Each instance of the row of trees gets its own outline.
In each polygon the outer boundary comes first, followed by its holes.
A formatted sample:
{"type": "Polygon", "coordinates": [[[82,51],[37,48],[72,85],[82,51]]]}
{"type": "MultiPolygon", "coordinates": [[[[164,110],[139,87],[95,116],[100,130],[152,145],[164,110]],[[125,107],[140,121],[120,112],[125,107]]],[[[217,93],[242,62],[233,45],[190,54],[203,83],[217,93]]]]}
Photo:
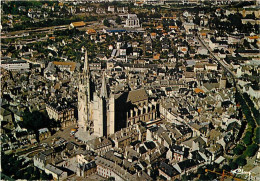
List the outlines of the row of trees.
{"type": "Polygon", "coordinates": [[[31,7],[40,7],[42,6],[44,2],[42,1],[11,1],[7,3],[3,3],[2,6],[4,14],[10,14],[15,15],[19,14],[19,10],[18,7],[20,6],[24,6],[27,10],[31,7]]]}
{"type": "Polygon", "coordinates": [[[239,157],[233,161],[233,165],[237,164],[239,166],[243,166],[247,164],[246,157],[251,157],[255,155],[258,150],[259,139],[259,135],[257,135],[260,131],[259,126],[257,129],[254,118],[258,119],[259,118],[255,116],[259,116],[259,112],[255,111],[255,115],[251,110],[255,107],[254,106],[250,98],[247,93],[244,93],[243,96],[238,92],[236,92],[235,96],[237,104],[241,105],[241,110],[247,121],[247,128],[243,138],[242,139],[242,143],[238,144],[233,150],[233,151],[235,155],[239,155],[239,157]],[[252,117],[253,113],[254,117],[252,117]]]}
{"type": "Polygon", "coordinates": [[[220,31],[226,31],[231,33],[235,31],[236,29],[238,32],[245,33],[253,32],[255,33],[259,33],[259,25],[253,25],[249,23],[245,24],[242,24],[242,20],[240,20],[244,17],[239,13],[235,13],[237,14],[230,14],[227,18],[228,21],[221,21],[221,18],[217,17],[215,17],[209,20],[209,26],[214,29],[216,29],[220,31]]]}
{"type": "Polygon", "coordinates": [[[243,95],[251,109],[254,116],[256,120],[257,125],[260,126],[260,113],[255,107],[253,102],[247,93],[244,93],[243,95]]]}

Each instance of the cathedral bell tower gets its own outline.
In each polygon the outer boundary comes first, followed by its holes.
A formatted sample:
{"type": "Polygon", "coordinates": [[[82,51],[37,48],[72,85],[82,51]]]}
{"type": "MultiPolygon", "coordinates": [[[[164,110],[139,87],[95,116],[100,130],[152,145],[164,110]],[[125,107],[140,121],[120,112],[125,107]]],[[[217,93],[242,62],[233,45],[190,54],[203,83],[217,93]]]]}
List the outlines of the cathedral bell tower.
{"type": "Polygon", "coordinates": [[[94,104],[93,106],[94,114],[93,118],[94,122],[94,134],[97,136],[107,136],[114,133],[115,129],[115,105],[115,101],[113,93],[108,94],[106,79],[105,71],[104,70],[102,77],[102,83],[100,91],[100,94],[94,93],[94,104]]]}
{"type": "Polygon", "coordinates": [[[92,124],[90,120],[89,121],[90,114],[89,110],[90,100],[90,76],[88,60],[88,55],[86,50],[85,55],[85,60],[84,64],[83,73],[80,73],[79,76],[80,81],[79,81],[78,100],[78,127],[86,131],[90,130],[92,124]]]}

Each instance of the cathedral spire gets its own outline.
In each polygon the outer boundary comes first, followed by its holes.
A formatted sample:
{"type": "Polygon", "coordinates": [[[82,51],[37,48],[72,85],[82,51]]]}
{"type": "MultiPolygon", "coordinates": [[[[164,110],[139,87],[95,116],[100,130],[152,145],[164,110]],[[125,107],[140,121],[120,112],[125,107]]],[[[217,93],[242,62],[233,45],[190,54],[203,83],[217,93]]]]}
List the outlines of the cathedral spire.
{"type": "Polygon", "coordinates": [[[105,76],[105,70],[103,73],[102,79],[101,94],[100,93],[101,97],[106,98],[108,98],[107,88],[105,76]]]}
{"type": "Polygon", "coordinates": [[[88,74],[89,70],[88,58],[88,54],[86,49],[85,54],[85,60],[84,65],[83,72],[87,72],[88,74]]]}

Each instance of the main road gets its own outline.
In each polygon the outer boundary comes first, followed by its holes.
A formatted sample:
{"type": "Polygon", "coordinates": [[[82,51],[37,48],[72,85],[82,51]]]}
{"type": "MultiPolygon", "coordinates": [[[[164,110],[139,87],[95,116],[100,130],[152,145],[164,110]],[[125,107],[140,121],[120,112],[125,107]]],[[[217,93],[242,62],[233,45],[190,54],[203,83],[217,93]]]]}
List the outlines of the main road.
{"type": "Polygon", "coordinates": [[[235,85],[236,89],[237,90],[239,91],[242,97],[246,103],[251,112],[251,115],[254,120],[256,125],[258,125],[255,117],[250,106],[249,105],[243,94],[243,92],[239,86],[238,84],[237,86],[235,79],[238,78],[233,71],[231,71],[225,63],[217,56],[213,53],[204,41],[205,40],[202,40],[198,35],[197,37],[198,39],[203,46],[209,51],[211,56],[215,59],[216,62],[222,66],[225,70],[229,72],[232,77],[233,80],[235,85]]]}
{"type": "Polygon", "coordinates": [[[205,40],[202,40],[197,34],[197,37],[201,44],[208,50],[210,54],[215,60],[218,64],[219,64],[226,70],[231,74],[233,79],[236,78],[237,78],[237,77],[233,71],[229,69],[228,65],[225,64],[219,57],[215,55],[204,41],[205,40]]]}

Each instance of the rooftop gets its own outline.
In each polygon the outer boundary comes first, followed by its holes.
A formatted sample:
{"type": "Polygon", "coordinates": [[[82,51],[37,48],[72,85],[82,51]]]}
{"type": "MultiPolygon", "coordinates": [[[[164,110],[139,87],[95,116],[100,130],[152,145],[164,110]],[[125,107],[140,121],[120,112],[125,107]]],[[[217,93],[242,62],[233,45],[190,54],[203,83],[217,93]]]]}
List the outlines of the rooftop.
{"type": "Polygon", "coordinates": [[[127,100],[127,102],[129,102],[133,103],[141,101],[148,100],[148,96],[145,90],[144,89],[140,89],[138,90],[134,90],[129,92],[127,100]]]}

